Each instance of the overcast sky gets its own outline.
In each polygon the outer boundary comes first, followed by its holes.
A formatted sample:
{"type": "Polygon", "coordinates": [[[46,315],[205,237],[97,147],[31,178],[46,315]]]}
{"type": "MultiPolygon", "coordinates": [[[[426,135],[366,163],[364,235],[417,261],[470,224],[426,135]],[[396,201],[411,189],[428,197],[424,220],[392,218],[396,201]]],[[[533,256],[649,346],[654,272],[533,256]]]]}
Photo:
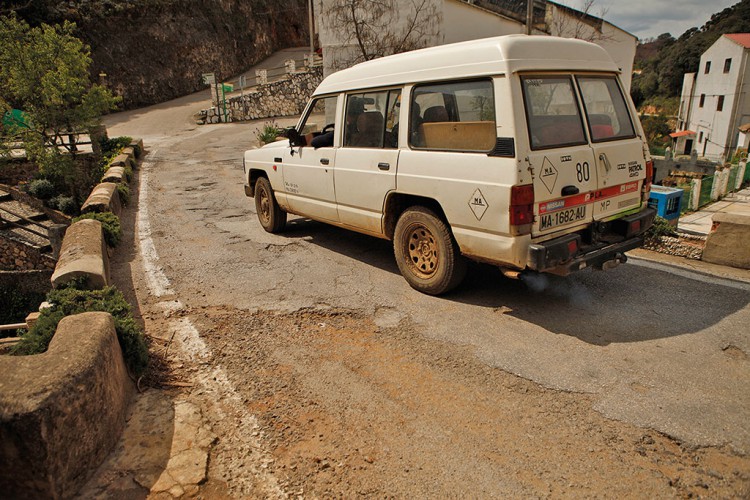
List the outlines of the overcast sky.
{"type": "MultiPolygon", "coordinates": [[[[657,36],[663,33],[671,33],[676,39],[689,28],[701,26],[710,19],[711,15],[739,2],[738,0],[596,0],[590,13],[600,17],[602,7],[607,10],[603,17],[607,21],[625,30],[642,39],[657,36]]],[[[561,3],[581,10],[583,0],[555,0],[561,3]]]]}

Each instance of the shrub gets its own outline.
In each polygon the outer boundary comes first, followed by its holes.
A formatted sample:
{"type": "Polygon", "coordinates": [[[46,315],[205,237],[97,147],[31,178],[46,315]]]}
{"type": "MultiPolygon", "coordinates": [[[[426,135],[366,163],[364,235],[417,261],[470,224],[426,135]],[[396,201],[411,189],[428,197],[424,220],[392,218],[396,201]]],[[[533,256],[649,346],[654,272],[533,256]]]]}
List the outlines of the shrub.
{"type": "Polygon", "coordinates": [[[129,145],[133,138],[126,136],[112,138],[103,137],[99,141],[103,156],[111,159],[122,151],[123,148],[129,145]]]}
{"type": "MultiPolygon", "coordinates": [[[[2,286],[0,289],[0,304],[4,304],[0,309],[0,324],[18,323],[23,322],[28,313],[32,312],[37,310],[40,303],[44,300],[45,294],[41,293],[29,292],[23,293],[11,286],[2,286]]],[[[10,336],[14,336],[14,331],[0,331],[0,337],[10,336]]]]}
{"type": "Polygon", "coordinates": [[[28,192],[33,196],[39,199],[43,200],[47,200],[53,197],[55,193],[55,186],[50,180],[46,179],[38,179],[31,182],[28,187],[28,192]]]}
{"type": "Polygon", "coordinates": [[[677,236],[677,232],[673,226],[664,218],[657,216],[655,219],[654,224],[646,231],[645,236],[647,240],[658,241],[665,236],[677,236]]]}
{"type": "Polygon", "coordinates": [[[113,316],[118,339],[126,364],[135,374],[141,374],[148,365],[148,347],[144,336],[132,317],[129,303],[125,299],[121,292],[112,287],[106,287],[101,290],[79,290],[80,283],[73,282],[70,286],[52,291],[47,295],[47,301],[54,305],[50,308],[43,310],[39,318],[29,331],[21,337],[21,341],[11,350],[12,355],[28,355],[41,353],[46,351],[60,321],[63,317],[89,311],[101,311],[108,312],[113,316]]]}
{"type": "Polygon", "coordinates": [[[125,179],[128,183],[132,180],[133,174],[133,168],[129,165],[125,165],[124,170],[125,179]]]}
{"type": "Polygon", "coordinates": [[[73,197],[62,195],[56,197],[51,199],[48,203],[50,207],[58,210],[68,215],[73,215],[77,213],[78,209],[78,205],[73,197]]]}
{"type": "Polygon", "coordinates": [[[264,123],[263,127],[256,132],[256,137],[258,141],[262,144],[270,143],[276,141],[276,137],[280,136],[282,134],[282,130],[275,121],[269,121],[264,123]]]}
{"type": "Polygon", "coordinates": [[[123,183],[117,183],[117,189],[119,197],[122,204],[126,206],[129,204],[130,198],[130,190],[128,185],[123,183]]]}
{"type": "Polygon", "coordinates": [[[105,241],[109,247],[114,247],[118,245],[121,239],[121,228],[119,218],[114,214],[110,212],[104,212],[100,213],[87,213],[75,218],[72,222],[76,222],[85,219],[89,219],[98,220],[102,225],[105,241]]]}

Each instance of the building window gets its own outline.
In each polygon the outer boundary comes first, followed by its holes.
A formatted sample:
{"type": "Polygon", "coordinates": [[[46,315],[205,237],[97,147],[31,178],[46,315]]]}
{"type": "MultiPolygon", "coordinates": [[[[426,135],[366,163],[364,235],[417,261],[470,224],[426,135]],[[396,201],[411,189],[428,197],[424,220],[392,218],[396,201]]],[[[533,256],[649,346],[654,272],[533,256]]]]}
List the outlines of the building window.
{"type": "Polygon", "coordinates": [[[731,58],[727,58],[725,61],[724,65],[724,69],[723,72],[728,74],[731,68],[731,58]]]}
{"type": "Polygon", "coordinates": [[[707,74],[709,74],[711,66],[711,61],[707,61],[705,65],[705,69],[704,73],[707,74]]]}
{"type": "Polygon", "coordinates": [[[723,94],[722,96],[718,96],[717,106],[716,110],[719,111],[723,110],[724,98],[723,94]]]}
{"type": "Polygon", "coordinates": [[[700,131],[699,133],[699,137],[698,142],[701,143],[702,143],[703,139],[703,131],[700,131]]]}
{"type": "Polygon", "coordinates": [[[703,108],[702,107],[704,106],[705,98],[705,94],[701,94],[700,96],[699,107],[703,108]]]}

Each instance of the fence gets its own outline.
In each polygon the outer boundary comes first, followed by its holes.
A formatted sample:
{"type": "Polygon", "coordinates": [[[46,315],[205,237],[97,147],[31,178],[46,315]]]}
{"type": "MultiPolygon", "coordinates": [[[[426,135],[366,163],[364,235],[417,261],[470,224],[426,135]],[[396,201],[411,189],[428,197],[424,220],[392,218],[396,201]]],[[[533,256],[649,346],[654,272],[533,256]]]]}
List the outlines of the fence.
{"type": "Polygon", "coordinates": [[[708,176],[698,179],[692,179],[691,184],[679,184],[677,187],[684,190],[683,201],[681,209],[681,213],[697,210],[702,207],[725,196],[729,193],[739,190],[743,184],[750,182],[750,169],[747,168],[747,162],[744,161],[727,169],[718,171],[712,176],[708,176]]]}

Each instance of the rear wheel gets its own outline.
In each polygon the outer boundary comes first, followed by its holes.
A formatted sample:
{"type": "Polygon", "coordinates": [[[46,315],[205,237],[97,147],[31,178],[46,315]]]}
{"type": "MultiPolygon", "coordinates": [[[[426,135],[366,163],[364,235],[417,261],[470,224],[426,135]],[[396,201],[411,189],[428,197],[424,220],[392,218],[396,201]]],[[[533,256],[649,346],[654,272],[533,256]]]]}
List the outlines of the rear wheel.
{"type": "Polygon", "coordinates": [[[394,230],[394,254],[401,273],[410,285],[417,290],[430,295],[439,295],[449,291],[460,284],[466,274],[466,263],[446,223],[431,210],[425,207],[418,206],[407,209],[399,219],[394,230]]]}
{"type": "Polygon", "coordinates": [[[273,233],[280,232],[285,226],[287,215],[279,206],[275,199],[274,193],[269,181],[266,177],[261,177],[256,180],[254,195],[256,210],[261,226],[268,232],[273,233]]]}

